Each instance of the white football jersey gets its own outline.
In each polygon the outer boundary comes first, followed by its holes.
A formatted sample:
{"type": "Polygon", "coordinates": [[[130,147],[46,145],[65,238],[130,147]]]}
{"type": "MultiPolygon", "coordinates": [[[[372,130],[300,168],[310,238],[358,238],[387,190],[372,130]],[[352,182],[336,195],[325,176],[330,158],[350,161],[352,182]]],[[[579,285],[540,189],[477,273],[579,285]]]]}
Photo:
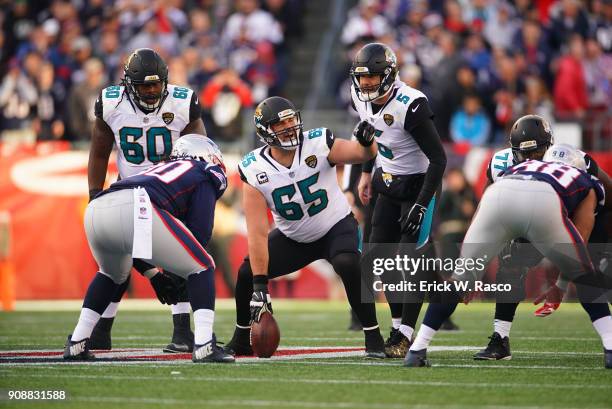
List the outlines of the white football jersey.
{"type": "Polygon", "coordinates": [[[407,85],[401,81],[396,80],[391,91],[391,99],[374,115],[372,108],[372,103],[360,101],[353,86],[351,86],[351,95],[354,106],[361,120],[366,120],[376,128],[376,140],[379,151],[376,164],[381,166],[383,171],[395,175],[404,175],[425,173],[429,165],[429,160],[409,133],[404,129],[404,124],[408,111],[414,112],[418,109],[419,103],[413,104],[418,98],[427,98],[423,93],[407,85]]]}
{"type": "MultiPolygon", "coordinates": [[[[491,182],[495,182],[505,170],[519,163],[515,161],[512,151],[512,148],[505,148],[494,153],[489,164],[488,171],[488,177],[491,182]]],[[[586,167],[586,172],[594,176],[597,176],[598,166],[594,160],[586,153],[580,150],[577,151],[584,157],[587,168],[586,167]]]]}
{"type": "Polygon", "coordinates": [[[102,90],[101,94],[102,118],[113,131],[118,152],[117,159],[119,173],[121,178],[126,178],[142,171],[156,163],[166,156],[170,154],[174,143],[180,136],[181,132],[190,121],[190,108],[193,90],[169,84],[167,88],[168,94],[161,107],[148,114],[139,109],[128,97],[124,86],[111,86],[102,90]]]}
{"type": "Polygon", "coordinates": [[[290,168],[285,167],[274,160],[270,154],[270,148],[266,146],[256,149],[245,156],[239,164],[239,169],[242,179],[261,192],[272,212],[276,226],[281,232],[294,241],[305,243],[313,242],[321,238],[336,224],[351,212],[349,204],[338,184],[335,166],[331,165],[328,160],[330,149],[327,141],[333,142],[333,135],[325,127],[304,131],[302,144],[296,149],[293,163],[290,168]]]}

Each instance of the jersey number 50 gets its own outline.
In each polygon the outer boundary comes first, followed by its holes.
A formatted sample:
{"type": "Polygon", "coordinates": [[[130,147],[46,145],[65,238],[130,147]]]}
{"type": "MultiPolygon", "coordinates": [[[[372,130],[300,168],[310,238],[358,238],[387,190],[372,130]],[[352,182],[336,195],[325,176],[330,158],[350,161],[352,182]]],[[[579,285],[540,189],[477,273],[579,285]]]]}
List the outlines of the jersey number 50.
{"type": "MultiPolygon", "coordinates": [[[[305,204],[313,203],[307,209],[308,216],[314,216],[326,208],[328,204],[328,198],[327,193],[324,189],[320,189],[313,192],[310,191],[310,187],[318,181],[319,171],[311,176],[303,180],[297,182],[296,184],[301,194],[305,204]]],[[[299,220],[304,216],[301,206],[295,202],[283,202],[283,198],[287,197],[288,201],[292,199],[296,192],[296,188],[294,184],[275,189],[272,193],[273,201],[277,212],[285,219],[294,221],[299,220]]]]}

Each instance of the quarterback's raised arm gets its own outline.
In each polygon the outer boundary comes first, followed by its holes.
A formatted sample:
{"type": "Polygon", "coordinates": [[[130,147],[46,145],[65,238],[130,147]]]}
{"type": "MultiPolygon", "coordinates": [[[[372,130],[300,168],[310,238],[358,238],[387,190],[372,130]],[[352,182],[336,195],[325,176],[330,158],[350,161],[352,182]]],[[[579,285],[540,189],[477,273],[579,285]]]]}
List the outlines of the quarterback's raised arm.
{"type": "Polygon", "coordinates": [[[357,140],[351,140],[335,139],[331,131],[327,130],[327,141],[330,151],[328,158],[331,163],[338,164],[352,164],[365,162],[375,157],[376,155],[377,146],[374,140],[375,128],[364,120],[358,124],[353,133],[357,140]]]}
{"type": "Polygon", "coordinates": [[[267,215],[267,204],[262,194],[248,183],[244,183],[243,198],[243,206],[247,225],[248,249],[251,267],[254,276],[261,275],[267,275],[269,255],[268,252],[268,237],[269,225],[267,215]]]}
{"type": "Polygon", "coordinates": [[[114,142],[114,134],[110,128],[103,119],[97,117],[94,124],[91,143],[88,165],[88,179],[89,193],[90,201],[99,192],[103,189],[110,155],[114,142]]]}

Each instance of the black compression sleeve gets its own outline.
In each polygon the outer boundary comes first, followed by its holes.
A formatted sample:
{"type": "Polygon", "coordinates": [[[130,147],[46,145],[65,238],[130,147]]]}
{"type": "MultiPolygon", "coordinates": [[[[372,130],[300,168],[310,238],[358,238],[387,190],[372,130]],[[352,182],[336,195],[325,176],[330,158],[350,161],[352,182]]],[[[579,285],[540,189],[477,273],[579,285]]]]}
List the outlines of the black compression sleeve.
{"type": "Polygon", "coordinates": [[[195,92],[193,92],[190,104],[189,119],[190,122],[194,122],[193,121],[201,118],[201,106],[199,102],[199,100],[195,92]]]}
{"type": "Polygon", "coordinates": [[[375,158],[372,159],[362,164],[362,172],[367,173],[371,173],[374,167],[375,163],[375,158]]]}
{"type": "Polygon", "coordinates": [[[103,109],[102,98],[102,94],[100,91],[100,93],[96,101],[95,100],[94,110],[95,116],[98,118],[103,119],[103,109]]]}
{"type": "Polygon", "coordinates": [[[442,182],[442,180],[446,166],[446,155],[442,145],[437,131],[434,125],[433,120],[429,119],[414,127],[410,133],[430,162],[425,177],[424,182],[416,202],[424,206],[428,206],[431,199],[442,182]]]}

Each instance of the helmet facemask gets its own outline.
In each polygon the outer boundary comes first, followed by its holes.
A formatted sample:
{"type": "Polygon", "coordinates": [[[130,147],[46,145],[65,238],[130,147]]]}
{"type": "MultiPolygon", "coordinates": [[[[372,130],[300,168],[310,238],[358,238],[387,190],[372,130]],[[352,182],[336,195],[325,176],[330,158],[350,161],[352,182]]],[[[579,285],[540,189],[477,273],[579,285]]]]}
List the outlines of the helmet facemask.
{"type": "Polygon", "coordinates": [[[287,150],[295,150],[302,142],[303,125],[300,112],[292,109],[286,109],[278,113],[278,118],[265,124],[258,122],[256,116],[256,124],[257,132],[261,140],[268,145],[278,147],[287,150]],[[286,127],[279,131],[275,132],[273,129],[273,125],[278,124],[283,121],[289,120],[295,117],[295,125],[286,127]]]}
{"type": "Polygon", "coordinates": [[[383,73],[370,73],[368,68],[363,66],[359,66],[351,69],[350,74],[358,99],[363,102],[372,102],[387,95],[392,89],[391,85],[395,80],[395,70],[388,66],[383,73]],[[377,86],[370,86],[364,87],[360,86],[359,77],[363,75],[373,76],[377,74],[380,78],[380,81],[377,86]]]}
{"type": "Polygon", "coordinates": [[[130,97],[139,107],[145,111],[150,112],[158,108],[167,94],[167,79],[161,79],[156,75],[151,75],[146,77],[144,81],[134,82],[128,75],[123,79],[123,83],[127,90],[130,97]],[[138,85],[144,85],[155,82],[161,82],[161,90],[159,94],[147,94],[141,95],[137,88],[138,85]],[[147,103],[146,100],[155,98],[155,103],[147,103]]]}

